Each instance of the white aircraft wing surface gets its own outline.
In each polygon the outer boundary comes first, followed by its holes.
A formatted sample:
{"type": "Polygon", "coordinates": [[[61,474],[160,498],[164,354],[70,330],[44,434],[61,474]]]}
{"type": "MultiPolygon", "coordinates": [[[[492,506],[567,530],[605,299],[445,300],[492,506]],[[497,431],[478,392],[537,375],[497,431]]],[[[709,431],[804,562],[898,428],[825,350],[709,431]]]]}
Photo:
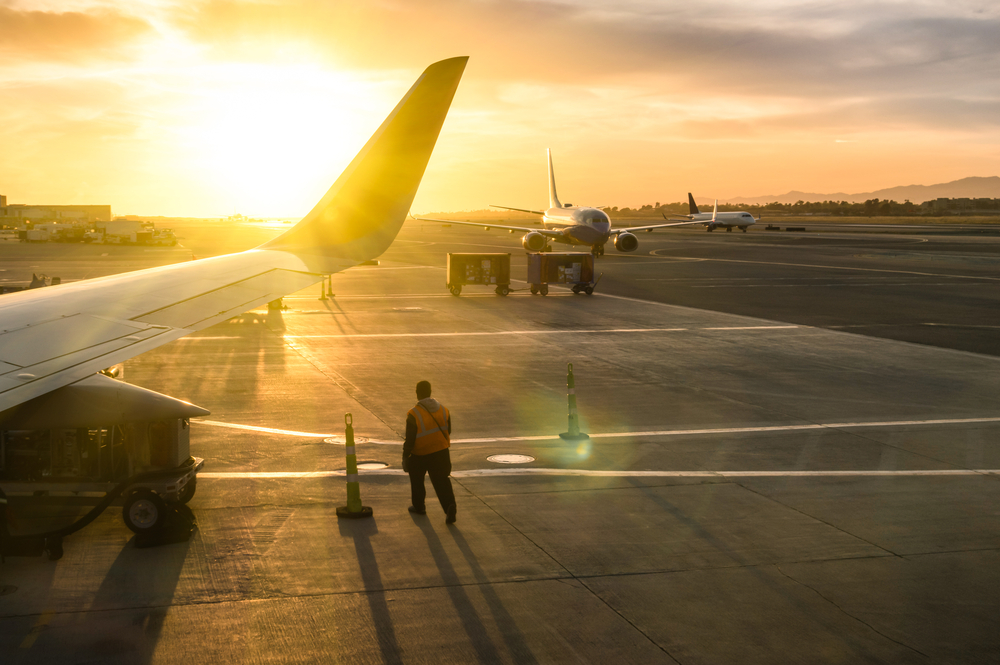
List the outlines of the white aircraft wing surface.
{"type": "Polygon", "coordinates": [[[697,224],[705,224],[705,221],[684,221],[682,222],[662,223],[650,225],[618,228],[612,229],[611,233],[631,232],[644,231],[660,228],[681,226],[697,224]]]}
{"type": "Polygon", "coordinates": [[[435,222],[445,224],[453,224],[478,227],[488,229],[498,229],[528,233],[529,232],[535,232],[550,237],[556,237],[564,235],[564,231],[546,229],[541,227],[525,227],[466,221],[460,221],[440,219],[424,217],[413,217],[419,221],[435,222]]]}
{"type": "Polygon", "coordinates": [[[467,62],[465,57],[441,61],[428,67],[312,211],[286,233],[250,251],[0,296],[0,422],[22,403],[88,377],[102,369],[321,281],[326,276],[382,254],[394,240],[406,217],[467,62]]]}

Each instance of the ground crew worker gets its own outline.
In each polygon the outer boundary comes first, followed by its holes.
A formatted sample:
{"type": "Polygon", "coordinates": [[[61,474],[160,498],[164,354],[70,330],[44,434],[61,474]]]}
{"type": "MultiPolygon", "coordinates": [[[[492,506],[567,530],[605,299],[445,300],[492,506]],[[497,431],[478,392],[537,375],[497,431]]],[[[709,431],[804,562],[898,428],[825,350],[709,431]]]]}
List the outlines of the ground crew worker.
{"type": "Polygon", "coordinates": [[[456,521],[457,505],[450,480],[451,464],[449,451],[451,428],[451,421],[448,409],[431,396],[431,384],[421,380],[416,386],[417,404],[407,413],[406,428],[406,437],[403,448],[402,465],[410,478],[412,503],[408,509],[412,514],[426,514],[424,475],[428,473],[439,501],[447,516],[445,521],[450,524],[456,521]]]}

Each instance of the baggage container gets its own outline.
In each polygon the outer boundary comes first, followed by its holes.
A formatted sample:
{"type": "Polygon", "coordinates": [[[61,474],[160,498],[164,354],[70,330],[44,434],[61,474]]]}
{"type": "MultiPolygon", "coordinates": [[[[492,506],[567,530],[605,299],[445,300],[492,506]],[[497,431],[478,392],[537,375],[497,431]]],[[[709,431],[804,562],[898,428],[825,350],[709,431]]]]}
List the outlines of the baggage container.
{"type": "Polygon", "coordinates": [[[495,293],[502,296],[508,295],[510,291],[510,253],[448,253],[447,258],[447,285],[452,294],[457,296],[461,293],[463,285],[479,285],[494,286],[495,293]]]}
{"type": "Polygon", "coordinates": [[[548,295],[548,284],[570,284],[574,293],[584,292],[588,295],[592,294],[596,283],[594,279],[594,255],[589,252],[568,252],[562,253],[547,252],[543,253],[527,253],[527,279],[532,294],[548,295]]]}

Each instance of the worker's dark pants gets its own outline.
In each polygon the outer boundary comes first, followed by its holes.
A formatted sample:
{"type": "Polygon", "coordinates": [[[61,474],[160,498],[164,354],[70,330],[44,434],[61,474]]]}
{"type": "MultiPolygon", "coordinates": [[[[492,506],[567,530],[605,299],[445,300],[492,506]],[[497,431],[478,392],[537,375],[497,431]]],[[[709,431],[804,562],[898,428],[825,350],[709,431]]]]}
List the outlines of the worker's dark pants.
{"type": "Polygon", "coordinates": [[[424,482],[424,473],[429,474],[433,487],[442,507],[446,511],[455,504],[455,497],[449,476],[451,471],[451,462],[448,448],[425,455],[411,455],[408,460],[412,502],[413,508],[424,510],[426,493],[424,482]]]}

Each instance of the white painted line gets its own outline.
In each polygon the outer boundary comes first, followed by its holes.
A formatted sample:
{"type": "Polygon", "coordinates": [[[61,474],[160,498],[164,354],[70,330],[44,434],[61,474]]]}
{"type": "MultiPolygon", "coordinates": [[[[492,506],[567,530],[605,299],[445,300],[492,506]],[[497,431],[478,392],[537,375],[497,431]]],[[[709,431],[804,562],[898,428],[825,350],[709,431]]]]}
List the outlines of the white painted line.
{"type": "MultiPolygon", "coordinates": [[[[819,478],[834,477],[961,477],[991,475],[1000,475],[1000,469],[913,469],[891,470],[782,470],[716,471],[679,470],[657,471],[646,470],[638,471],[510,467],[456,470],[450,475],[459,478],[510,476],[587,477],[618,478],[760,478],[783,477],[819,478]]],[[[199,479],[231,480],[236,479],[297,479],[334,478],[348,476],[344,470],[307,472],[203,472],[198,474],[199,479]]],[[[378,469],[374,470],[359,470],[359,475],[374,475],[407,476],[401,469],[378,469]]]]}
{"type": "Polygon", "coordinates": [[[336,435],[325,433],[318,433],[278,429],[255,426],[221,422],[217,421],[200,419],[191,419],[192,423],[209,425],[216,427],[228,428],[294,436],[312,438],[328,438],[336,435]]]}
{"type": "MultiPolygon", "coordinates": [[[[676,430],[662,430],[630,432],[591,433],[589,438],[629,438],[671,436],[703,435],[814,430],[877,427],[881,428],[888,427],[971,424],[1000,422],[1000,416],[980,418],[890,421],[862,422],[851,422],[727,428],[676,430]]],[[[308,438],[328,438],[342,435],[278,429],[192,418],[191,423],[221,427],[308,438]]],[[[531,436],[452,439],[453,444],[561,440],[556,434],[531,436]]],[[[401,441],[366,440],[357,442],[383,445],[402,445],[401,441]]]]}
{"type": "Polygon", "coordinates": [[[530,335],[590,334],[670,332],[686,331],[686,328],[637,328],[635,329],[604,329],[582,330],[524,330],[502,331],[460,332],[417,333],[383,333],[361,334],[331,334],[309,335],[285,335],[284,339],[329,339],[352,338],[411,338],[444,337],[491,336],[530,335]]]}
{"type": "Polygon", "coordinates": [[[806,326],[788,325],[775,325],[773,326],[753,326],[731,327],[710,327],[702,328],[699,330],[764,330],[787,329],[794,329],[806,326]]]}
{"type": "MultiPolygon", "coordinates": [[[[945,425],[1000,422],[1000,417],[990,418],[955,419],[897,421],[838,423],[812,424],[732,428],[643,431],[637,432],[591,433],[589,438],[621,438],[694,435],[791,431],[872,427],[887,427],[933,425],[945,425]]],[[[557,435],[545,436],[510,437],[467,439],[453,439],[451,443],[482,443],[512,441],[560,440],[557,435]]]]}
{"type": "Polygon", "coordinates": [[[938,277],[952,279],[964,279],[979,280],[1000,281],[1000,277],[968,275],[961,275],[892,269],[825,265],[809,264],[802,264],[787,262],[742,260],[714,258],[702,259],[708,261],[762,265],[775,265],[846,271],[869,272],[904,274],[938,277]]]}
{"type": "Polygon", "coordinates": [[[773,326],[747,326],[692,328],[645,328],[566,330],[523,330],[501,331],[457,332],[420,333],[384,333],[362,334],[285,335],[284,339],[329,339],[352,338],[415,338],[438,337],[495,336],[528,335],[606,334],[674,332],[706,330],[717,331],[776,330],[805,328],[809,326],[785,325],[773,326]]]}

